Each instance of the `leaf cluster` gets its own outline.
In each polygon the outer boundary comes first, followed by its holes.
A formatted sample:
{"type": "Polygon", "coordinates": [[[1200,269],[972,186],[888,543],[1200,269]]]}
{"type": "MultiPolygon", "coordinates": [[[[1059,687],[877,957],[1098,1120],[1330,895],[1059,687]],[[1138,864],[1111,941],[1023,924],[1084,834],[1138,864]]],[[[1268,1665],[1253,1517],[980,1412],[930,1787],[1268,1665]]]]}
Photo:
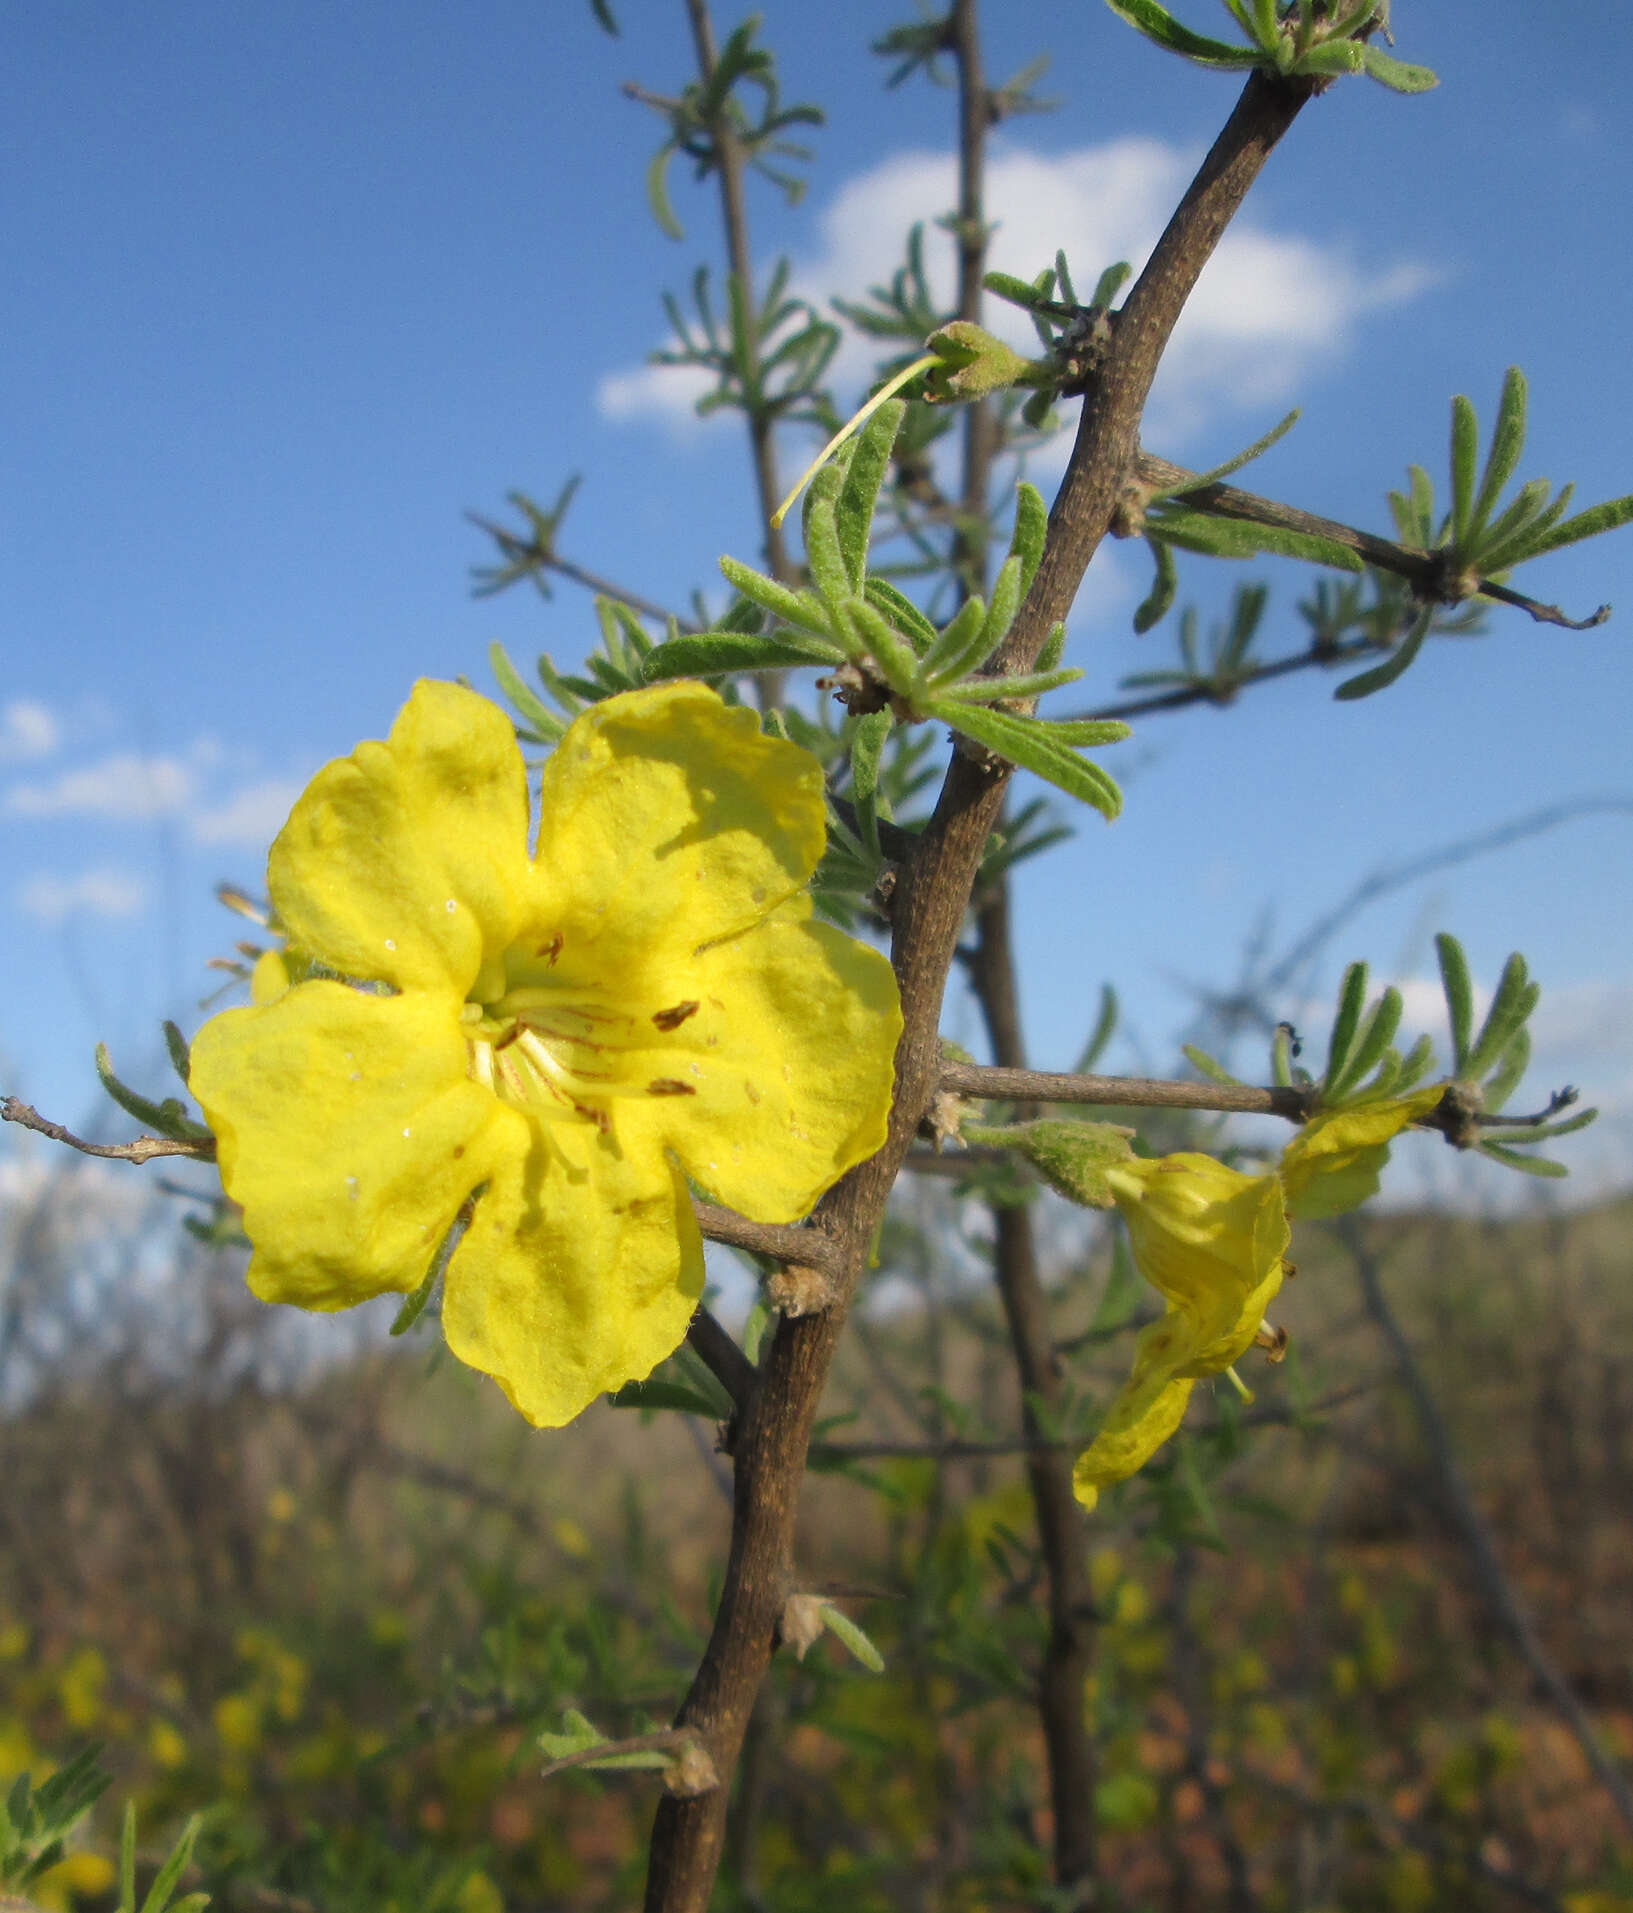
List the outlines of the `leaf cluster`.
{"type": "Polygon", "coordinates": [[[1388,0],[1258,0],[1221,0],[1248,38],[1246,46],[1212,39],[1183,26],[1156,0],[1106,0],[1114,12],[1156,44],[1205,67],[1223,71],[1257,69],[1283,77],[1325,81],[1360,72],[1397,92],[1418,93],[1437,85],[1437,76],[1430,69],[1404,63],[1367,42],[1370,34],[1387,30],[1388,0]]]}

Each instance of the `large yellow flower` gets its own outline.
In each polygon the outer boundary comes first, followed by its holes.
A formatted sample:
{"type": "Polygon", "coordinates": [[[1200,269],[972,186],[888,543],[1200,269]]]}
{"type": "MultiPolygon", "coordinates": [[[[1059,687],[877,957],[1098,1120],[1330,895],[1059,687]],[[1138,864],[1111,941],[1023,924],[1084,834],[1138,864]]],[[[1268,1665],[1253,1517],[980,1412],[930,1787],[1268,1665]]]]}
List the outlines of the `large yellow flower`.
{"type": "Polygon", "coordinates": [[[452,1231],[441,1317],[451,1351],[495,1379],[530,1422],[559,1426],[600,1393],[647,1374],[681,1342],[703,1285],[703,1255],[687,1181],[758,1221],[793,1222],[885,1137],[900,1013],[893,977],[882,955],[813,920],[804,887],[824,847],[822,776],[817,762],[699,684],[678,682],[611,698],[576,719],[544,767],[537,852],[529,857],[526,776],[510,722],[494,704],[456,685],[421,681],[385,740],[325,766],[299,800],[269,856],[270,897],[300,964],[257,979],[257,1003],[213,1018],[193,1044],[191,1085],[218,1140],[221,1172],[254,1247],[249,1285],[263,1299],[328,1310],[420,1286],[452,1231]]]}
{"type": "Polygon", "coordinates": [[[1280,1287],[1289,1235],[1280,1185],[1275,1175],[1249,1177],[1199,1153],[1184,1152],[1157,1159],[1133,1159],[1103,1171],[1127,1224],[1136,1265],[1168,1303],[1163,1317],[1140,1333],[1130,1377],[1110,1408],[1095,1439],[1074,1468],[1074,1492],[1087,1508],[1095,1505],[1100,1488],[1133,1475],[1180,1426],[1196,1379],[1228,1369],[1258,1337],[1269,1304],[1280,1287]]]}
{"type": "Polygon", "coordinates": [[[1278,1170],[1289,1212],[1302,1221],[1329,1218],[1353,1209],[1376,1193],[1392,1140],[1414,1121],[1434,1109],[1443,1099],[1445,1084],[1436,1084],[1408,1095],[1321,1113],[1305,1124],[1284,1148],[1278,1170]]]}

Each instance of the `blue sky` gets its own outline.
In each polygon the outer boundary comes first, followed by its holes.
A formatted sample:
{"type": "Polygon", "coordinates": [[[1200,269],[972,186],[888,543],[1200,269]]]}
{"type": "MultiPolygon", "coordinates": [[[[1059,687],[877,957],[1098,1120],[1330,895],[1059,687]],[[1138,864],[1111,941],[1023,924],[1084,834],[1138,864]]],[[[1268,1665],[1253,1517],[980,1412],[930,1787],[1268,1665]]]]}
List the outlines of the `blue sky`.
{"type": "MultiPolygon", "coordinates": [[[[0,248],[11,263],[0,318],[0,923],[0,1085],[75,1123],[95,1110],[94,1041],[157,1086],[157,1019],[197,1023],[207,958],[239,929],[210,899],[214,880],[257,885],[269,835],[320,763],[383,731],[418,674],[486,676],[488,642],[576,661],[595,634],[590,604],[572,591],[473,600],[468,569],[487,555],[462,514],[584,474],[564,545],[580,562],[681,607],[724,550],[755,557],[744,446],[728,427],[701,427],[643,359],[665,339],[658,288],[682,289],[713,240],[713,199],[675,172],[683,244],[656,230],[641,195],[657,122],[619,93],[626,79],[671,91],[691,70],[680,7],[626,4],[616,43],[576,4],[151,4],[26,10],[0,84],[0,248]]],[[[1498,613],[1484,643],[1437,648],[1383,698],[1339,707],[1323,681],[1292,678],[1219,712],[1150,720],[1115,756],[1129,809],[1022,876],[1019,917],[1034,1060],[1069,1063],[1104,979],[1120,988],[1132,1033],[1117,1062],[1166,1067],[1194,984],[1228,984],[1265,912],[1288,938],[1370,873],[1548,805],[1594,799],[1594,814],[1391,895],[1355,919],[1330,955],[1421,980],[1434,928],[1455,928],[1484,980],[1519,946],[1545,984],[1536,1087],[1578,1080],[1614,1119],[1567,1147],[1593,1187],[1626,1180],[1633,1126],[1632,528],[1539,564],[1518,583],[1577,612],[1618,604],[1608,627],[1578,636],[1498,613]]],[[[1529,373],[1533,423],[1523,474],[1576,479],[1581,503],[1633,489],[1633,382],[1626,353],[1633,34],[1533,0],[1399,0],[1396,50],[1441,71],[1441,89],[1411,101],[1352,80],[1305,112],[1206,278],[1146,422],[1148,447],[1200,467],[1229,454],[1299,402],[1304,419],[1246,483],[1378,531],[1410,458],[1443,474],[1448,399],[1467,391],[1487,419],[1509,362],[1529,373]]],[[[994,77],[1047,50],[1060,111],[1002,127],[992,161],[1000,263],[1030,274],[1064,244],[1082,278],[1149,243],[1237,89],[1153,50],[1092,0],[986,7],[994,77]]],[[[916,82],[892,93],[866,47],[906,6],[764,7],[787,95],[827,107],[806,202],[752,199],[760,259],[787,251],[811,297],[856,290],[894,265],[902,223],[947,205],[950,96],[916,82]]],[[[1077,707],[1107,700],[1123,673],[1167,661],[1163,635],[1129,635],[1142,567],[1126,546],[1097,563],[1073,617],[1069,658],[1088,672],[1077,707]]],[[[1286,569],[1263,630],[1266,655],[1294,646],[1303,579],[1286,569]]],[[[1181,589],[1214,608],[1223,588],[1195,564],[1181,589]]],[[[1193,0],[1186,17],[1210,31],[1224,16],[1193,0]]]]}

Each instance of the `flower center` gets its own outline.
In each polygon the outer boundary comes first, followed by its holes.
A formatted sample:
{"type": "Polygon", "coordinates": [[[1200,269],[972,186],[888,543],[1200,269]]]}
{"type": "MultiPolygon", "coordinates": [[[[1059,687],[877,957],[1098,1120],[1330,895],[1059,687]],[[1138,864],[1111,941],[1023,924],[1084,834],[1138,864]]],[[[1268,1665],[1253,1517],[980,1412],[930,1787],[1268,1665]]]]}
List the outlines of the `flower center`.
{"type": "Polygon", "coordinates": [[[642,1089],[627,1080],[627,1061],[634,1034],[634,1018],[609,1006],[595,994],[562,987],[516,987],[492,1003],[467,1002],[462,1013],[471,1076],[503,1100],[546,1120],[581,1118],[604,1131],[610,1127],[609,1101],[642,1089]]]}

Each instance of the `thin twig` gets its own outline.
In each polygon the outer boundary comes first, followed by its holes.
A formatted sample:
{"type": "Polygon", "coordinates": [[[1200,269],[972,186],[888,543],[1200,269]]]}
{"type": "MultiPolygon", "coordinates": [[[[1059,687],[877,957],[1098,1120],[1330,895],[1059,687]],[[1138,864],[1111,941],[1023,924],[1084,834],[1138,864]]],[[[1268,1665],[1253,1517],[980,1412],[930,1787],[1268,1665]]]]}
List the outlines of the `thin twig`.
{"type": "Polygon", "coordinates": [[[726,1391],[737,1410],[745,1405],[756,1382],[757,1372],[744,1350],[707,1308],[700,1305],[694,1313],[687,1331],[687,1342],[726,1391]]]}
{"type": "Polygon", "coordinates": [[[141,1164],[158,1157],[177,1156],[213,1162],[216,1155],[215,1138],[176,1139],[142,1135],[124,1144],[96,1144],[75,1135],[64,1126],[44,1117],[30,1105],[9,1095],[0,1102],[0,1119],[39,1134],[89,1156],[141,1164]]]}
{"type": "MultiPolygon", "coordinates": [[[[1181,492],[1185,507],[1209,514],[1279,528],[1326,539],[1356,553],[1367,563],[1406,579],[1422,602],[1462,603],[1470,596],[1486,596],[1525,611],[1536,621],[1577,631],[1595,628],[1610,616],[1610,606],[1602,605],[1587,619],[1573,620],[1558,607],[1545,605],[1490,580],[1480,579],[1478,593],[1446,595],[1446,554],[1403,545],[1220,482],[1181,492]]],[[[1137,484],[1168,491],[1197,475],[1180,466],[1142,451],[1135,458],[1137,484]]]]}
{"type": "Polygon", "coordinates": [[[843,1268],[845,1259],[842,1245],[827,1231],[810,1225],[779,1225],[758,1223],[722,1207],[699,1201],[693,1204],[700,1229],[706,1238],[789,1265],[814,1269],[825,1276],[834,1276],[843,1268]]]}

